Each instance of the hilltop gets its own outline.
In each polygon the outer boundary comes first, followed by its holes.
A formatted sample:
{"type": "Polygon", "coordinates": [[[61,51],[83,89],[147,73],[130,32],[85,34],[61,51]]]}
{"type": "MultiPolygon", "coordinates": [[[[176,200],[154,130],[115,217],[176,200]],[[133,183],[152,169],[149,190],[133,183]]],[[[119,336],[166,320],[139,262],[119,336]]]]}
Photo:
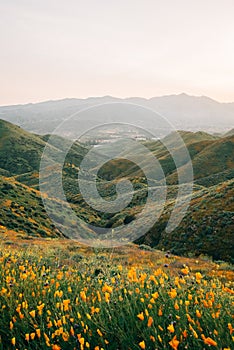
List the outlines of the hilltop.
{"type": "MultiPolygon", "coordinates": [[[[129,103],[149,108],[160,114],[173,124],[176,130],[180,129],[194,131],[201,130],[205,130],[209,132],[225,132],[234,126],[234,103],[221,103],[205,96],[191,96],[183,93],[178,95],[172,95],[157,97],[153,97],[149,99],[139,97],[119,98],[110,96],[96,97],[91,97],[84,99],[73,98],[22,105],[4,106],[0,106],[0,118],[7,120],[20,126],[29,131],[39,134],[45,134],[52,131],[67,118],[83,109],[97,105],[111,103],[129,103]]],[[[61,136],[74,136],[74,128],[67,130],[61,130],[61,136]]],[[[128,123],[133,124],[136,119],[135,113],[130,111],[128,115],[128,123]]],[[[149,127],[153,129],[155,125],[153,121],[149,127]]],[[[87,121],[86,126],[90,123],[87,121]]]]}
{"type": "Polygon", "coordinates": [[[224,136],[233,136],[234,134],[234,128],[230,130],[226,133],[225,134],[224,136]]]}
{"type": "MultiPolygon", "coordinates": [[[[31,172],[38,172],[42,154],[47,142],[49,135],[39,135],[28,132],[16,125],[0,119],[0,167],[4,174],[14,175],[27,174],[31,172]]],[[[68,141],[64,138],[55,135],[50,139],[51,157],[48,162],[52,163],[57,160],[52,158],[55,154],[59,157],[60,152],[65,148],[68,141]]],[[[69,154],[73,161],[81,160],[85,151],[84,147],[77,143],[75,143],[72,148],[69,154]]],[[[69,163],[69,156],[67,160],[69,163]]]]}

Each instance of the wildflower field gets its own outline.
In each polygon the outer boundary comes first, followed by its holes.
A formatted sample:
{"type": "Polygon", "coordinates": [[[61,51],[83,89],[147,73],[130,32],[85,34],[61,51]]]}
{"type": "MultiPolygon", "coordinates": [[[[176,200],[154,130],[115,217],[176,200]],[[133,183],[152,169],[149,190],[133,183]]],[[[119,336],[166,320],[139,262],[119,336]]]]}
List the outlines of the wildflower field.
{"type": "Polygon", "coordinates": [[[34,240],[26,242],[2,242],[0,252],[0,349],[41,349],[65,350],[82,349],[111,349],[115,350],[142,349],[233,349],[234,331],[234,303],[233,280],[234,272],[230,266],[222,262],[214,263],[206,259],[181,258],[163,252],[140,249],[133,245],[111,250],[87,248],[71,242],[55,240],[53,241],[34,240]]]}

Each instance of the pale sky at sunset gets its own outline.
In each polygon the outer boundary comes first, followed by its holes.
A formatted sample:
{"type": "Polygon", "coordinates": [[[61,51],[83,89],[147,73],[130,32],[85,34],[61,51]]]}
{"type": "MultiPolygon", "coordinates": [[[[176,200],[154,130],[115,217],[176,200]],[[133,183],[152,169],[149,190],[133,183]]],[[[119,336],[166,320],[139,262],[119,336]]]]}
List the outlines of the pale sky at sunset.
{"type": "Polygon", "coordinates": [[[139,96],[148,97],[185,92],[192,95],[206,95],[220,101],[234,101],[234,0],[228,0],[68,0],[0,0],[0,105],[34,102],[52,99],[71,97],[83,98],[91,96],[110,95],[120,97],[139,96]]]}

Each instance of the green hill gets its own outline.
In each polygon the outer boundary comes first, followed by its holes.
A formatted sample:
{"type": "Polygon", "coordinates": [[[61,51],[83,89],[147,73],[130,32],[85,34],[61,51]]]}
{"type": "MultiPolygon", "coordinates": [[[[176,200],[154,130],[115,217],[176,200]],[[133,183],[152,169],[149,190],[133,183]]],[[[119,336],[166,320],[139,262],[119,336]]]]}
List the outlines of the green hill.
{"type": "MultiPolygon", "coordinates": [[[[88,234],[89,232],[85,225],[75,223],[70,217],[69,212],[70,206],[68,204],[53,198],[48,198],[50,209],[51,207],[50,218],[44,207],[40,192],[21,183],[16,181],[14,177],[6,178],[0,175],[0,227],[13,231],[24,237],[40,237],[49,238],[63,237],[63,228],[68,226],[71,231],[71,235],[73,231],[88,234]],[[56,221],[57,224],[56,228],[51,218],[56,221]]],[[[83,210],[77,206],[73,206],[73,209],[84,218],[84,211],[87,215],[87,211],[83,210]]],[[[92,219],[88,213],[87,217],[87,221],[91,221],[92,219]]]]}
{"type": "Polygon", "coordinates": [[[55,227],[49,218],[44,208],[42,200],[39,192],[15,181],[13,177],[11,179],[0,176],[0,214],[1,212],[0,226],[2,226],[9,230],[12,230],[19,233],[30,236],[47,237],[55,237],[61,234],[55,227]]]}
{"type": "MultiPolygon", "coordinates": [[[[194,176],[196,183],[204,185],[204,178],[209,178],[209,181],[205,184],[208,186],[216,184],[226,179],[220,178],[214,175],[221,174],[225,174],[226,172],[233,171],[234,167],[234,136],[229,136],[210,142],[205,142],[198,143],[188,146],[190,154],[194,153],[192,157],[194,176]],[[191,152],[191,148],[197,150],[197,152],[191,152]]],[[[176,182],[176,172],[167,178],[171,184],[176,182]]],[[[186,171],[187,165],[186,164],[181,168],[181,172],[186,171]]]]}
{"type": "Polygon", "coordinates": [[[44,147],[45,146],[45,142],[35,135],[27,132],[17,126],[2,120],[0,120],[0,160],[1,168],[7,171],[12,174],[19,174],[29,172],[34,170],[38,170],[40,158],[44,147]]]}
{"type": "MultiPolygon", "coordinates": [[[[7,171],[11,175],[17,175],[34,172],[38,172],[42,153],[49,137],[49,135],[41,136],[30,133],[17,126],[5,121],[0,120],[0,162],[2,170],[7,171]]],[[[50,139],[51,157],[52,158],[47,161],[52,164],[54,155],[59,157],[60,153],[64,150],[68,142],[68,140],[55,135],[50,139]]],[[[66,159],[67,162],[72,162],[75,164],[80,162],[85,152],[85,148],[78,143],[74,143],[66,159]]]]}
{"type": "Polygon", "coordinates": [[[213,141],[219,139],[219,137],[218,137],[202,131],[194,132],[186,131],[180,130],[182,131],[173,132],[164,138],[164,141],[168,144],[169,144],[174,148],[179,146],[177,140],[179,139],[175,136],[178,132],[186,145],[187,146],[190,144],[205,141],[213,141]]]}
{"type": "Polygon", "coordinates": [[[234,262],[234,242],[233,238],[234,226],[234,208],[233,204],[234,192],[234,179],[215,186],[196,191],[193,196],[189,209],[180,225],[171,233],[165,232],[166,224],[173,206],[169,203],[160,219],[148,233],[137,242],[143,243],[160,248],[171,250],[176,254],[182,255],[192,251],[195,255],[206,254],[212,256],[217,260],[222,259],[234,262]]]}
{"type": "MultiPolygon", "coordinates": [[[[211,186],[223,181],[230,179],[230,173],[234,169],[234,165],[233,161],[234,157],[234,152],[233,137],[227,137],[221,138],[202,132],[187,132],[179,131],[180,134],[189,152],[193,165],[195,182],[207,186],[211,186]],[[210,177],[206,184],[202,179],[204,178],[210,177]],[[220,174],[220,177],[216,174],[220,174]]],[[[181,171],[186,171],[187,165],[187,158],[184,158],[183,153],[175,133],[172,133],[164,138],[162,143],[159,139],[159,141],[148,141],[143,143],[154,155],[158,159],[167,178],[167,183],[175,185],[177,182],[177,173],[176,166],[170,153],[164,144],[167,144],[172,149],[178,160],[181,167],[181,171]]],[[[107,180],[112,176],[126,176],[131,178],[142,177],[142,170],[137,166],[133,164],[132,166],[121,160],[115,160],[105,165],[102,170],[102,176],[105,176],[107,180]]],[[[143,159],[141,166],[144,165],[150,170],[151,166],[147,159],[143,159]]]]}
{"type": "MultiPolygon", "coordinates": [[[[164,231],[178,191],[177,182],[177,173],[173,159],[169,152],[161,141],[149,141],[143,142],[160,162],[167,180],[168,187],[167,200],[163,215],[150,231],[137,242],[172,250],[177,254],[185,254],[192,252],[197,255],[202,254],[207,254],[219,259],[233,260],[232,234],[233,230],[234,166],[234,136],[218,137],[202,132],[179,132],[185,143],[192,159],[194,172],[194,194],[189,210],[180,225],[173,233],[169,234],[164,231]]],[[[39,166],[42,153],[50,135],[39,136],[29,133],[14,125],[0,120],[0,166],[1,226],[24,235],[47,237],[55,237],[61,234],[63,227],[70,227],[74,230],[80,230],[86,232],[85,226],[76,227],[69,216],[68,204],[49,197],[54,219],[58,225],[59,229],[54,227],[44,208],[39,191],[39,166]],[[61,205],[65,210],[60,212],[61,205]]],[[[143,158],[142,163],[137,166],[131,162],[118,159],[106,163],[98,173],[97,186],[102,196],[109,200],[113,200],[116,196],[115,188],[118,180],[123,177],[128,178],[133,183],[134,193],[131,203],[119,213],[110,214],[96,211],[85,202],[80,194],[77,179],[80,163],[89,148],[75,142],[66,157],[63,170],[63,183],[66,196],[75,213],[85,222],[104,227],[115,227],[122,223],[126,224],[135,219],[135,215],[143,209],[147,196],[147,182],[141,168],[144,164],[150,169],[151,165],[147,158],[143,158]]],[[[63,150],[67,148],[68,140],[58,136],[53,136],[48,159],[49,171],[42,179],[43,183],[49,183],[51,189],[57,190],[56,175],[56,162],[63,154],[63,150]]],[[[181,155],[181,151],[175,133],[166,136],[164,141],[172,147],[180,162],[180,171],[185,171],[187,166],[186,161],[181,155]]],[[[160,186],[161,177],[153,180],[153,186],[160,186]]],[[[92,170],[87,176],[87,181],[92,181],[92,170]]],[[[101,157],[97,148],[96,156],[101,157]]],[[[152,210],[148,215],[155,215],[152,210]]],[[[124,192],[123,197],[128,194],[124,192]]]]}

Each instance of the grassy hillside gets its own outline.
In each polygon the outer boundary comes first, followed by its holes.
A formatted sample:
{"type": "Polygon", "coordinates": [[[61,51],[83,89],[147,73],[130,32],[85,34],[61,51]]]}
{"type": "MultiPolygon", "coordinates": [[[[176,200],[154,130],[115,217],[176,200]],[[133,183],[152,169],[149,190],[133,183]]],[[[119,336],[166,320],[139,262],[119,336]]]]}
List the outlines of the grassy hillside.
{"type": "MultiPolygon", "coordinates": [[[[137,241],[155,247],[171,249],[177,254],[186,254],[191,251],[194,255],[205,254],[211,255],[216,259],[224,259],[233,261],[232,233],[234,229],[233,225],[234,171],[234,151],[233,136],[218,137],[202,132],[194,133],[179,131],[188,149],[193,163],[195,180],[193,197],[189,210],[179,227],[171,234],[165,233],[165,228],[177,194],[177,177],[174,161],[161,141],[148,141],[144,143],[159,160],[165,173],[168,186],[167,200],[164,212],[160,219],[148,233],[137,241]]],[[[0,171],[1,219],[1,225],[7,229],[25,235],[41,237],[55,237],[61,234],[60,230],[54,227],[45,210],[40,196],[38,183],[39,177],[38,171],[41,155],[48,139],[49,135],[40,136],[31,134],[14,125],[4,121],[0,121],[0,155],[1,167],[0,171]]],[[[143,159],[142,164],[137,165],[120,159],[106,163],[99,172],[97,184],[100,194],[108,200],[113,200],[116,196],[115,187],[119,178],[125,177],[132,181],[134,193],[132,201],[125,209],[118,213],[109,214],[96,211],[85,202],[79,192],[77,181],[80,161],[89,149],[75,142],[64,161],[63,178],[64,191],[75,213],[85,222],[99,226],[115,228],[121,224],[126,224],[135,219],[136,214],[143,209],[147,196],[147,182],[141,169],[141,165],[151,166],[147,159],[143,159]]],[[[57,184],[55,180],[56,168],[53,164],[54,157],[52,150],[59,158],[69,141],[55,135],[51,144],[51,159],[48,159],[50,166],[48,173],[43,179],[43,183],[49,183],[51,189],[57,190],[57,184]]],[[[75,227],[66,208],[67,204],[50,198],[54,218],[59,228],[70,227],[74,230],[85,230],[84,226],[75,227]],[[62,204],[66,211],[60,213],[59,209],[62,204]]],[[[175,136],[172,132],[165,140],[179,156],[180,149],[175,136]]],[[[182,157],[180,163],[182,172],[188,166],[182,157]]],[[[152,182],[155,187],[160,186],[160,177],[152,182]]],[[[93,177],[91,173],[87,176],[87,181],[93,177]]],[[[154,215],[153,211],[148,215],[154,215]]]]}
{"type": "MultiPolygon", "coordinates": [[[[209,181],[206,184],[206,186],[211,186],[228,179],[228,177],[224,179],[225,174],[233,171],[234,167],[234,136],[229,136],[213,141],[207,141],[191,144],[188,147],[191,157],[193,166],[194,178],[197,184],[204,184],[204,179],[209,177],[209,181]],[[223,173],[219,180],[219,176],[214,176],[223,173]]],[[[168,177],[169,183],[175,183],[177,178],[176,171],[168,177]]],[[[184,164],[181,169],[182,173],[186,171],[188,165],[184,164]]]]}
{"type": "MultiPolygon", "coordinates": [[[[48,198],[50,209],[50,217],[46,211],[39,191],[16,181],[14,177],[8,178],[0,176],[0,226],[15,233],[24,238],[26,237],[38,237],[51,238],[62,237],[64,232],[63,228],[69,228],[71,233],[76,232],[83,233],[84,235],[89,233],[89,229],[81,223],[80,225],[73,221],[69,214],[69,205],[54,198],[48,198]],[[57,223],[56,228],[53,222],[57,223]]],[[[91,214],[89,210],[73,204],[73,208],[77,213],[80,216],[88,222],[97,221],[91,214]]]]}
{"type": "Polygon", "coordinates": [[[233,220],[234,216],[233,202],[234,194],[234,179],[215,186],[208,189],[205,188],[194,193],[189,210],[181,223],[177,229],[171,233],[165,233],[166,224],[172,208],[170,204],[165,208],[164,213],[155,225],[139,242],[162,248],[168,249],[173,251],[177,254],[185,254],[192,251],[195,255],[206,254],[213,256],[216,260],[225,259],[234,262],[234,246],[233,242],[234,222],[233,220]]]}
{"type": "MultiPolygon", "coordinates": [[[[176,156],[179,161],[180,166],[186,165],[187,158],[183,158],[185,153],[181,149],[181,142],[178,141],[177,133],[173,132],[163,139],[163,142],[159,140],[157,141],[149,141],[143,142],[144,146],[148,148],[159,161],[161,165],[165,175],[172,184],[176,184],[177,177],[176,174],[176,166],[170,153],[165,145],[169,146],[176,156]],[[175,173],[170,180],[169,175],[175,173]]],[[[121,177],[126,176],[132,178],[142,177],[142,172],[141,167],[145,165],[148,170],[152,169],[149,161],[142,156],[143,160],[139,167],[133,164],[128,164],[128,162],[121,160],[115,160],[106,164],[102,169],[101,173],[106,179],[110,179],[112,177],[121,177]]],[[[216,141],[220,139],[218,137],[202,132],[195,132],[197,133],[183,131],[179,131],[179,133],[184,142],[184,143],[188,150],[192,160],[202,151],[207,147],[212,145],[216,141]]]]}
{"type": "Polygon", "coordinates": [[[19,174],[29,172],[34,170],[38,170],[40,158],[44,147],[45,146],[45,142],[35,135],[29,133],[17,126],[12,124],[5,121],[0,120],[0,160],[1,168],[8,171],[12,174],[19,174]]]}
{"type": "MultiPolygon", "coordinates": [[[[40,164],[41,155],[50,135],[41,136],[30,133],[17,126],[5,121],[0,120],[0,160],[1,168],[6,171],[11,175],[16,175],[34,172],[38,172],[40,164]]],[[[47,160],[52,163],[53,156],[59,157],[60,153],[65,149],[68,141],[61,137],[54,135],[50,142],[51,154],[51,159],[47,160]]],[[[78,143],[74,143],[66,159],[67,162],[79,163],[83,156],[86,149],[78,143]]]]}
{"type": "Polygon", "coordinates": [[[20,234],[31,236],[44,237],[54,237],[61,235],[49,218],[44,208],[42,200],[39,192],[24,185],[11,179],[0,176],[0,211],[1,215],[0,224],[1,226],[20,234]]]}

